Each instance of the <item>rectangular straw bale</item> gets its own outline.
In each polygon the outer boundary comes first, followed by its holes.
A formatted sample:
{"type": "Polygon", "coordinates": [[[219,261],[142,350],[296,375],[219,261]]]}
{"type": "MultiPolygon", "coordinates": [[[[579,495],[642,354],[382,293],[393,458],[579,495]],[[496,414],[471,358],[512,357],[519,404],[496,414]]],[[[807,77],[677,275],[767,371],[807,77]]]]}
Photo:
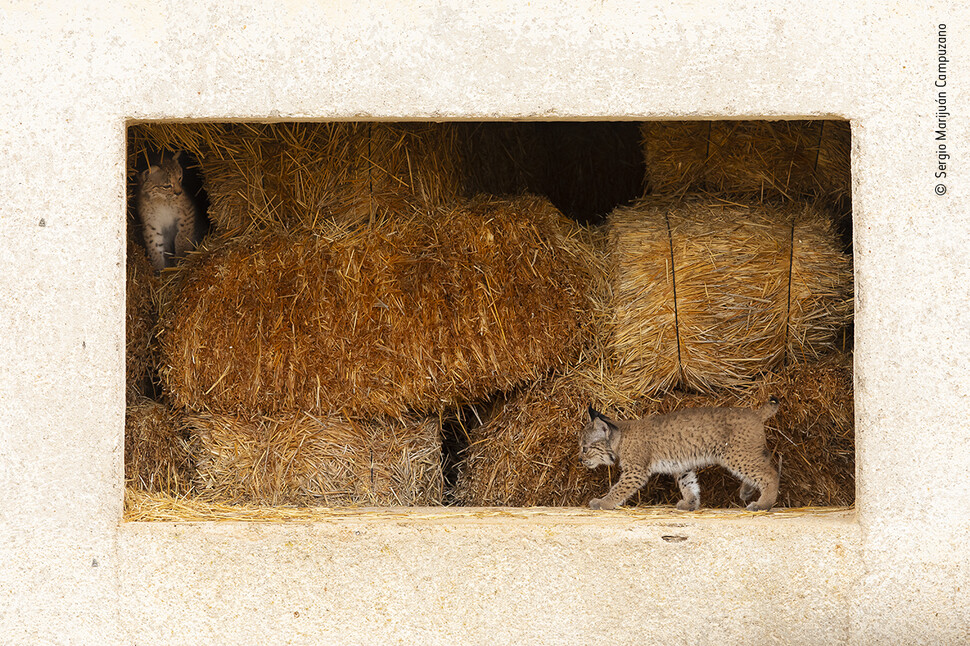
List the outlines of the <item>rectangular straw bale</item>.
{"type": "Polygon", "coordinates": [[[187,424],[193,436],[193,446],[198,465],[197,488],[203,499],[268,505],[379,506],[424,506],[441,504],[442,486],[440,429],[436,419],[416,419],[404,421],[355,421],[337,417],[319,418],[303,412],[252,420],[223,415],[199,414],[187,416],[187,424]]]}
{"type": "Polygon", "coordinates": [[[225,231],[253,226],[283,225],[289,228],[312,229],[331,218],[347,221],[372,218],[390,211],[405,211],[446,203],[461,193],[460,154],[453,124],[415,123],[340,122],[320,123],[291,122],[270,124],[250,123],[222,124],[149,124],[132,128],[136,157],[139,145],[188,150],[198,157],[211,205],[208,216],[217,229],[225,231]]]}
{"type": "Polygon", "coordinates": [[[144,248],[134,242],[129,235],[127,243],[126,272],[126,390],[128,402],[145,393],[144,388],[152,360],[152,336],[157,317],[156,299],[159,286],[159,281],[147,258],[144,248]]]}
{"type": "Polygon", "coordinates": [[[647,198],[632,206],[615,210],[610,219],[614,302],[611,347],[614,356],[617,387],[632,397],[665,391],[677,386],[708,392],[718,388],[740,386],[760,373],[779,367],[786,358],[798,360],[813,359],[832,346],[840,330],[852,320],[852,277],[850,257],[843,253],[828,219],[811,205],[770,206],[730,204],[702,198],[676,199],[647,198]]]}
{"type": "Polygon", "coordinates": [[[591,286],[604,272],[583,229],[566,219],[545,200],[524,197],[508,200],[482,198],[351,228],[305,233],[254,231],[245,236],[210,240],[172,280],[159,329],[164,389],[178,405],[193,410],[247,415],[303,410],[323,415],[340,410],[350,417],[399,416],[409,409],[434,410],[463,401],[474,401],[533,379],[571,360],[588,339],[592,314],[591,286]]]}
{"type": "Polygon", "coordinates": [[[849,197],[851,192],[850,131],[847,121],[673,121],[669,122],[643,122],[641,132],[649,190],[656,195],[675,195],[696,191],[737,198],[778,199],[818,198],[830,202],[849,197]]]}
{"type": "MultiPolygon", "coordinates": [[[[484,424],[469,431],[470,444],[464,455],[455,496],[462,504],[480,506],[586,506],[592,497],[602,497],[619,475],[617,469],[588,470],[579,463],[579,438],[588,418],[587,405],[591,403],[610,417],[627,419],[695,407],[722,406],[760,406],[772,395],[781,398],[781,411],[766,424],[769,449],[782,461],[782,480],[778,505],[788,507],[853,505],[854,499],[854,446],[852,356],[837,353],[816,362],[797,364],[767,375],[744,388],[704,395],[673,391],[657,400],[645,399],[623,405],[603,404],[601,387],[585,379],[588,370],[553,376],[517,391],[500,405],[484,424]]],[[[700,471],[702,507],[740,507],[739,482],[723,468],[711,467],[700,471]]],[[[629,504],[671,505],[679,501],[679,492],[671,477],[654,476],[629,504]]]]}
{"type": "Polygon", "coordinates": [[[163,404],[144,397],[135,397],[129,401],[126,410],[125,433],[125,478],[128,485],[146,491],[180,495],[190,492],[195,469],[181,417],[178,413],[163,404]]]}

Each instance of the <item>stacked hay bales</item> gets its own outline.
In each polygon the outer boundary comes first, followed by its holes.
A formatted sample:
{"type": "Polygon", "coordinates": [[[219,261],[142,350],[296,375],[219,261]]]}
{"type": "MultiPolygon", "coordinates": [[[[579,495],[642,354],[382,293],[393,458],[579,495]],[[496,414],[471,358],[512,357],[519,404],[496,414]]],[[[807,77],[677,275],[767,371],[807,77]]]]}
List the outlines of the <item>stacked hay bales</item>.
{"type": "MultiPolygon", "coordinates": [[[[589,402],[616,416],[638,416],[694,405],[759,405],[769,394],[783,397],[782,411],[769,424],[770,446],[783,457],[781,505],[849,504],[853,500],[851,357],[830,354],[838,329],[851,319],[851,269],[821,208],[787,203],[796,198],[828,199],[847,190],[847,137],[828,139],[829,122],[820,128],[738,126],[722,133],[717,124],[703,124],[706,139],[660,156],[648,143],[646,156],[654,193],[706,192],[707,197],[651,198],[616,212],[600,232],[567,221],[547,199],[466,197],[470,187],[488,184],[512,195],[544,186],[557,161],[541,123],[511,133],[509,123],[482,130],[504,135],[475,145],[504,162],[469,175],[467,126],[431,124],[155,124],[131,129],[130,155],[152,148],[185,149],[199,160],[217,234],[165,277],[158,334],[163,400],[173,408],[155,404],[153,420],[174,414],[174,433],[139,429],[135,420],[151,418],[130,409],[125,450],[130,482],[152,490],[190,491],[208,500],[269,505],[434,505],[443,503],[441,418],[466,403],[498,402],[469,435],[453,498],[463,505],[582,505],[605,492],[616,472],[589,472],[578,462],[578,442],[589,402]],[[174,476],[171,465],[188,451],[188,467],[174,476]],[[146,465],[152,449],[158,454],[159,474],[146,465]],[[167,438],[169,449],[150,448],[152,437],[167,438]],[[762,147],[765,132],[775,139],[776,149],[762,147]],[[760,170],[751,159],[769,156],[760,170]],[[812,132],[817,145],[808,163],[812,132]]],[[[704,506],[738,506],[737,483],[721,470],[701,474],[704,506]]],[[[671,504],[679,497],[673,482],[657,477],[640,493],[640,503],[671,504]]]]}
{"type": "MultiPolygon", "coordinates": [[[[200,466],[195,485],[208,494],[265,503],[366,504],[420,504],[440,502],[440,433],[432,422],[381,422],[370,418],[388,411],[403,417],[407,407],[397,402],[385,403],[387,387],[396,375],[383,372],[388,362],[383,344],[409,344],[406,316],[423,317],[421,306],[406,314],[400,310],[407,289],[415,288],[423,259],[401,251],[410,216],[427,220],[419,235],[431,235],[430,212],[452,203],[461,189],[453,126],[433,124],[332,123],[306,124],[166,124],[134,126],[129,133],[129,168],[133,170],[139,158],[159,150],[185,150],[197,159],[210,206],[208,216],[221,237],[210,240],[169,277],[168,298],[163,299],[163,332],[171,342],[173,329],[201,347],[191,354],[243,355],[240,371],[256,367],[253,374],[273,380],[286,373],[281,388],[292,395],[273,402],[273,388],[253,400],[227,407],[225,390],[209,394],[197,392],[192,406],[171,379],[163,379],[163,396],[181,410],[191,411],[189,429],[200,466]],[[191,327],[183,316],[182,291],[206,282],[235,303],[279,318],[251,322],[264,333],[224,340],[216,331],[230,336],[236,320],[217,300],[201,298],[194,313],[202,327],[191,327]],[[329,321],[341,335],[322,350],[337,353],[336,374],[307,335],[329,321]],[[344,408],[362,414],[367,421],[323,424],[308,421],[307,412],[326,414],[344,408]],[[285,458],[292,445],[263,446],[260,437],[300,439],[300,450],[285,458]],[[299,369],[307,349],[316,360],[315,385],[299,369]],[[374,288],[366,304],[353,302],[355,280],[374,288]],[[365,471],[376,475],[372,490],[347,483],[365,471]],[[381,307],[401,316],[389,340],[381,307]],[[309,311],[310,319],[296,316],[309,297],[322,297],[309,311]],[[404,478],[411,465],[426,464],[419,477],[404,478]],[[406,483],[420,482],[423,493],[407,494],[406,483]],[[302,281],[312,294],[285,291],[302,281]],[[345,389],[325,392],[328,377],[345,389]],[[388,218],[398,221],[397,231],[381,227],[388,218]],[[400,270],[392,281],[384,270],[388,265],[400,270]],[[396,280],[393,294],[379,289],[396,280]],[[257,267],[243,268],[247,258],[257,261],[257,267]],[[249,277],[255,284],[242,287],[249,277]]],[[[407,375],[414,383],[433,378],[413,371],[407,375]]],[[[438,357],[423,356],[415,364],[438,361],[438,357]]],[[[490,351],[488,343],[471,351],[490,351]]]]}
{"type": "Polygon", "coordinates": [[[620,390],[639,396],[667,391],[678,386],[705,392],[743,385],[758,375],[779,367],[786,358],[796,360],[815,358],[831,347],[840,329],[852,318],[851,260],[841,250],[828,218],[810,204],[776,207],[754,204],[744,206],[700,198],[673,199],[647,198],[631,207],[618,209],[610,217],[614,281],[612,347],[620,390]]]}
{"type": "Polygon", "coordinates": [[[133,156],[146,147],[187,150],[198,158],[211,205],[208,216],[220,231],[280,225],[292,230],[311,230],[334,219],[350,222],[450,203],[461,191],[461,176],[455,129],[452,124],[331,122],[327,123],[227,124],[155,124],[139,126],[132,132],[133,156]]]}
{"type": "Polygon", "coordinates": [[[735,198],[773,201],[778,200],[817,199],[832,202],[851,197],[850,132],[848,121],[677,121],[671,122],[644,122],[641,128],[648,186],[653,195],[678,195],[697,191],[735,198]]]}
{"type": "MultiPolygon", "coordinates": [[[[654,196],[613,212],[608,223],[610,287],[598,294],[601,320],[606,323],[588,361],[511,394],[481,426],[471,429],[456,496],[465,505],[585,505],[593,496],[602,496],[618,473],[586,471],[577,461],[579,434],[586,421],[586,403],[603,404],[611,415],[626,417],[663,413],[685,407],[761,405],[771,394],[783,398],[782,411],[768,423],[769,446],[782,458],[781,506],[849,505],[854,501],[854,476],[851,355],[836,350],[840,334],[852,318],[852,274],[850,257],[843,253],[827,204],[849,196],[848,130],[847,123],[737,123],[643,124],[648,180],[654,196]]],[[[700,473],[704,506],[738,507],[738,484],[724,469],[710,468],[700,473]]],[[[669,478],[653,478],[633,503],[673,504],[680,494],[669,478]]]]}
{"type": "MultiPolygon", "coordinates": [[[[483,425],[472,430],[455,496],[462,504],[500,506],[585,506],[592,497],[602,497],[620,472],[604,468],[589,472],[578,460],[579,439],[588,419],[586,407],[590,402],[600,408],[601,387],[574,373],[557,375],[525,388],[501,403],[483,425]]],[[[659,399],[603,407],[608,415],[625,419],[695,407],[718,406],[760,406],[772,395],[782,398],[780,412],[766,424],[769,448],[780,462],[782,479],[778,506],[790,507],[851,505],[854,500],[854,452],[851,356],[837,353],[816,362],[789,366],[743,388],[704,395],[673,390],[659,399]]],[[[710,467],[699,472],[703,507],[741,507],[737,480],[721,467],[710,467]]],[[[679,491],[670,477],[654,476],[630,504],[669,505],[679,500],[679,491]]]]}
{"type": "Polygon", "coordinates": [[[399,418],[409,410],[436,410],[451,403],[478,399],[530,380],[572,359],[588,333],[592,307],[589,284],[600,268],[579,227],[566,220],[545,201],[533,197],[504,200],[482,198],[451,207],[415,213],[412,217],[308,236],[282,232],[259,232],[212,243],[171,286],[170,305],[160,325],[163,383],[175,403],[189,410],[242,414],[253,411],[269,414],[299,409],[323,416],[338,411],[350,417],[385,415],[399,418]]]}
{"type": "Polygon", "coordinates": [[[197,488],[205,499],[270,505],[381,506],[420,506],[441,504],[442,480],[439,424],[435,419],[382,420],[356,421],[338,417],[319,418],[305,413],[290,413],[285,415],[251,420],[218,414],[190,415],[185,422],[195,438],[199,473],[197,488]]]}
{"type": "Polygon", "coordinates": [[[126,411],[125,434],[125,478],[129,486],[152,492],[162,492],[177,495],[186,493],[191,490],[194,476],[194,466],[188,438],[180,415],[165,405],[145,397],[135,397],[129,401],[126,411]]]}

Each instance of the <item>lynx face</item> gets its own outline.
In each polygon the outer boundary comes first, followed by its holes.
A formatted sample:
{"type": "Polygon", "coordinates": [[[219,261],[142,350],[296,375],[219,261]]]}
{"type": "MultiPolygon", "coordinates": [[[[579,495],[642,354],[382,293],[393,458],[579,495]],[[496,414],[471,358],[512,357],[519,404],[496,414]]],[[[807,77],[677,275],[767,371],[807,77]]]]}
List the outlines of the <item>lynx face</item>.
{"type": "Polygon", "coordinates": [[[176,157],[163,161],[159,166],[152,166],[141,174],[141,188],[144,193],[154,196],[173,196],[182,194],[182,169],[176,157]]]}
{"type": "Polygon", "coordinates": [[[610,443],[611,429],[608,421],[601,417],[591,417],[583,431],[580,444],[580,458],[584,466],[589,469],[594,469],[600,466],[613,466],[617,460],[617,456],[610,443]]]}

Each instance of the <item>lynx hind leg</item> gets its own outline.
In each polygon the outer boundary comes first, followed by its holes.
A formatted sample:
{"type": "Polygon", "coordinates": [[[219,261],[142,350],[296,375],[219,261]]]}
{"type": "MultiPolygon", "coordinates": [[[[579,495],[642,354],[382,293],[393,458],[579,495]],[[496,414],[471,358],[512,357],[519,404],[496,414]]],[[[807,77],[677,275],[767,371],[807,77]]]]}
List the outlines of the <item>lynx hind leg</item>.
{"type": "Polygon", "coordinates": [[[740,490],[739,495],[742,501],[746,503],[750,501],[754,496],[757,491],[757,487],[751,483],[747,481],[743,481],[740,490]]]}
{"type": "Polygon", "coordinates": [[[676,508],[683,511],[696,511],[700,506],[700,491],[696,473],[692,470],[677,474],[676,479],[681,493],[682,499],[677,503],[676,508]]]}
{"type": "Polygon", "coordinates": [[[605,497],[597,499],[592,499],[589,504],[590,508],[595,509],[611,510],[623,504],[647,482],[650,473],[637,469],[624,469],[619,479],[612,487],[605,497]]]}
{"type": "Polygon", "coordinates": [[[774,504],[777,498],[779,486],[779,475],[772,465],[766,450],[762,449],[756,453],[757,458],[750,460],[738,460],[728,466],[731,470],[742,482],[742,499],[746,491],[752,497],[754,488],[760,489],[761,495],[757,500],[748,504],[746,508],[750,511],[761,511],[770,509],[774,504]]]}

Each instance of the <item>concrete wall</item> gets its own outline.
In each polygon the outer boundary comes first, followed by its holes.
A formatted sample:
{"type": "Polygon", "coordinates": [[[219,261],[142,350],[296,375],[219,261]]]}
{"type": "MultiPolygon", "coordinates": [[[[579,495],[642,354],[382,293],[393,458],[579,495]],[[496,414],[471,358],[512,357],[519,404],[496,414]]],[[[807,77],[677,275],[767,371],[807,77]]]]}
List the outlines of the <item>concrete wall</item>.
{"type": "Polygon", "coordinates": [[[970,81],[957,72],[970,57],[969,12],[955,3],[699,2],[541,2],[285,2],[134,3],[5,3],[0,6],[0,595],[0,644],[545,643],[960,643],[970,640],[970,377],[969,152],[964,113],[970,81]],[[360,516],[311,525],[121,524],[124,393],[124,135],[126,119],[615,118],[728,117],[849,117],[854,127],[858,514],[807,518],[649,519],[620,514],[546,514],[487,519],[360,516]],[[948,55],[954,62],[945,93],[954,112],[946,142],[951,152],[945,196],[936,195],[937,24],[947,23],[948,55]]]}

